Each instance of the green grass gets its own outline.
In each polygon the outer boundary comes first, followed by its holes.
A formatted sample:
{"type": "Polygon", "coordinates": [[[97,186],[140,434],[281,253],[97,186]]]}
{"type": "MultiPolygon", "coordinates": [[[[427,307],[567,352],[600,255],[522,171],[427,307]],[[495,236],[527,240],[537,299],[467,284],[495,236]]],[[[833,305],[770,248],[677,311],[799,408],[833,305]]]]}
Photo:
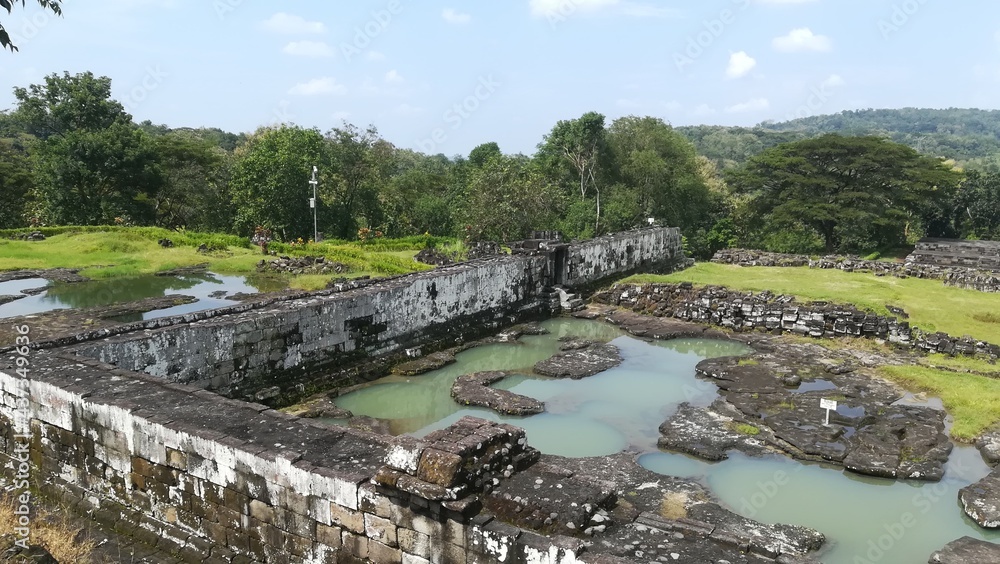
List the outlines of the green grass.
{"type": "Polygon", "coordinates": [[[733,422],[729,425],[732,431],[745,435],[752,436],[757,436],[761,432],[759,428],[750,424],[733,422]]]}
{"type": "Polygon", "coordinates": [[[983,432],[1000,422],[1000,380],[979,375],[962,373],[925,367],[903,366],[886,366],[879,369],[880,375],[909,389],[921,391],[940,398],[954,422],[951,431],[952,439],[963,442],[971,442],[983,432]]]}
{"type": "MultiPolygon", "coordinates": [[[[157,228],[92,227],[82,228],[44,228],[48,238],[43,241],[27,241],[0,239],[0,271],[28,269],[69,268],[82,269],[81,274],[90,278],[101,279],[136,276],[203,264],[207,264],[212,271],[224,274],[250,274],[256,272],[257,263],[265,257],[244,238],[229,235],[171,231],[157,228]],[[156,241],[169,238],[176,246],[164,249],[156,241]],[[200,254],[196,248],[203,244],[214,250],[200,254]]],[[[454,240],[431,237],[412,237],[398,240],[380,240],[369,243],[331,241],[307,245],[272,244],[271,248],[280,254],[296,256],[321,255],[332,261],[343,263],[349,267],[349,273],[319,276],[315,275],[301,276],[291,281],[292,288],[317,289],[324,287],[329,280],[339,277],[382,276],[402,274],[433,268],[415,261],[413,257],[427,244],[444,245],[454,240]]],[[[11,236],[13,231],[0,232],[0,236],[11,236]]]]}
{"type": "Polygon", "coordinates": [[[911,278],[879,277],[866,273],[850,273],[837,270],[824,270],[807,268],[743,267],[710,263],[700,263],[692,268],[666,276],[652,275],[637,275],[624,281],[628,283],[667,283],[690,282],[700,285],[721,285],[735,290],[752,291],[770,290],[775,293],[793,295],[803,301],[825,301],[849,304],[883,315],[889,315],[886,304],[902,308],[911,316],[908,321],[926,331],[940,331],[956,336],[969,335],[991,342],[1000,343],[1000,325],[993,320],[1000,317],[1000,295],[945,286],[941,281],[911,278]]]}
{"type": "Polygon", "coordinates": [[[740,366],[756,366],[760,364],[758,360],[752,359],[742,359],[738,361],[737,365],[740,366]]]}

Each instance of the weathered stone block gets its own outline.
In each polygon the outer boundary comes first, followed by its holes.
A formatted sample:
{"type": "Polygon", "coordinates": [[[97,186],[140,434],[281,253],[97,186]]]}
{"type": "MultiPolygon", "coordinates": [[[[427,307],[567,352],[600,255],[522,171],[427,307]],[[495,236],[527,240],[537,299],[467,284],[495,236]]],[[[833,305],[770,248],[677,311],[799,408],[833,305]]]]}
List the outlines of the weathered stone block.
{"type": "Polygon", "coordinates": [[[368,514],[364,514],[365,526],[365,533],[368,538],[391,547],[398,547],[396,526],[389,520],[368,514]]]}
{"type": "Polygon", "coordinates": [[[463,462],[462,457],[452,453],[440,451],[433,448],[428,448],[423,451],[420,459],[416,475],[420,480],[446,487],[451,487],[458,481],[463,462]]]}

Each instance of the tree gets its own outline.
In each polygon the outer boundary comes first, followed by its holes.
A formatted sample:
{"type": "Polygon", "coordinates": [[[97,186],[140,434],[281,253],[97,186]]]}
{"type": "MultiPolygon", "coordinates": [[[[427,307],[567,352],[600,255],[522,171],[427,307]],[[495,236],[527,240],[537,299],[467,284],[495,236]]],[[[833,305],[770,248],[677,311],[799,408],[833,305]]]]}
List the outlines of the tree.
{"type": "Polygon", "coordinates": [[[830,134],[818,138],[781,145],[750,159],[744,167],[729,176],[735,192],[749,196],[751,219],[778,231],[801,229],[811,230],[821,238],[826,251],[862,251],[900,244],[923,229],[922,221],[925,210],[950,199],[962,176],[938,159],[921,155],[911,148],[877,137],[846,137],[830,134]]]}
{"type": "Polygon", "coordinates": [[[140,223],[151,222],[155,211],[154,201],[162,182],[156,163],[156,156],[148,137],[132,123],[132,118],[119,103],[110,98],[112,80],[89,73],[50,75],[45,78],[45,84],[15,89],[18,106],[12,117],[36,140],[29,145],[35,169],[37,205],[44,221],[51,223],[93,225],[129,220],[140,223]]]}
{"type": "Polygon", "coordinates": [[[518,156],[514,157],[500,155],[492,158],[471,173],[468,195],[463,209],[462,220],[470,229],[472,238],[478,240],[511,241],[524,238],[533,230],[545,226],[554,225],[561,202],[560,191],[528,158],[518,156]]]}
{"type": "Polygon", "coordinates": [[[577,119],[559,121],[553,129],[544,139],[540,147],[539,158],[551,168],[568,165],[575,175],[581,200],[585,200],[591,189],[595,194],[595,232],[600,232],[601,207],[600,178],[601,169],[607,158],[605,116],[595,112],[587,112],[577,119]]]}
{"type": "MultiPolygon", "coordinates": [[[[235,227],[238,233],[249,236],[257,226],[270,229],[286,241],[298,238],[311,238],[313,233],[313,215],[308,203],[312,195],[309,183],[313,165],[320,168],[320,189],[326,189],[332,177],[329,157],[322,134],[317,130],[292,126],[262,127],[235,151],[231,184],[232,201],[236,210],[235,227]]],[[[318,212],[327,213],[329,200],[321,192],[318,212]]]]}
{"type": "Polygon", "coordinates": [[[232,228],[234,212],[229,191],[228,165],[230,158],[227,153],[210,142],[199,138],[193,131],[172,131],[153,138],[157,159],[165,184],[156,199],[156,223],[166,227],[183,227],[204,231],[227,231],[232,228]]]}
{"type": "Polygon", "coordinates": [[[631,195],[612,195],[618,210],[627,201],[636,201],[631,210],[632,216],[618,228],[630,228],[644,222],[645,218],[654,217],[668,225],[680,227],[686,232],[702,225],[712,205],[710,194],[693,145],[659,118],[627,116],[616,120],[608,129],[607,140],[613,159],[619,183],[630,188],[631,195]]]}
{"type": "Polygon", "coordinates": [[[353,238],[359,227],[381,227],[386,219],[379,192],[383,184],[394,171],[394,147],[379,137],[377,129],[372,125],[363,131],[350,123],[328,132],[326,138],[334,172],[332,177],[333,203],[336,209],[335,232],[342,238],[353,238]]]}
{"type": "Polygon", "coordinates": [[[954,224],[959,236],[964,237],[979,238],[996,240],[1000,238],[1000,172],[984,173],[977,171],[969,171],[957,192],[953,206],[954,224]]]}
{"type": "MultiPolygon", "coordinates": [[[[1,22],[0,24],[0,49],[8,48],[13,52],[18,51],[18,47],[14,44],[1,22]]],[[[51,10],[54,14],[58,15],[62,14],[61,0],[38,0],[39,5],[44,9],[51,10]]],[[[0,8],[5,8],[9,14],[12,13],[12,8],[18,3],[17,0],[0,0],[0,8]]],[[[21,0],[22,7],[26,6],[26,0],[21,0]]]]}
{"type": "Polygon", "coordinates": [[[480,169],[488,161],[492,158],[502,155],[499,145],[495,142],[487,142],[476,147],[470,152],[468,160],[471,165],[480,169]]]}
{"type": "Polygon", "coordinates": [[[10,139],[0,139],[0,199],[0,229],[19,227],[26,224],[25,215],[31,191],[33,187],[33,177],[29,157],[10,139]]]}

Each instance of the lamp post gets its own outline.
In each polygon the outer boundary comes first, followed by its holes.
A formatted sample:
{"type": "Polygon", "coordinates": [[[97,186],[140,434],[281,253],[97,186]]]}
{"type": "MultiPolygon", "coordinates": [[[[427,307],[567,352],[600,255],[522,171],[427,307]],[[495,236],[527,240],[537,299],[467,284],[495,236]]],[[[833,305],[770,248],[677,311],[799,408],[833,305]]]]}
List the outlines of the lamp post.
{"type": "Polygon", "coordinates": [[[318,171],[318,167],[314,166],[312,168],[312,177],[309,183],[312,187],[313,191],[313,195],[310,201],[310,206],[313,210],[314,220],[314,236],[313,241],[318,243],[318,232],[317,209],[317,191],[318,181],[316,176],[318,171]]]}

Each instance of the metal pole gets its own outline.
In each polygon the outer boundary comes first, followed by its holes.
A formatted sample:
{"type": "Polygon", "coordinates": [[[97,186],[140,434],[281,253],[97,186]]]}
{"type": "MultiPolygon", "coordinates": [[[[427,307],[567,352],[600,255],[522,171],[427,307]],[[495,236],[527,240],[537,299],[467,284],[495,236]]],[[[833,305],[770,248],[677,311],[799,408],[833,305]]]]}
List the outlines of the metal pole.
{"type": "Polygon", "coordinates": [[[313,166],[312,175],[312,179],[310,180],[313,190],[313,197],[312,201],[313,205],[314,223],[314,236],[313,241],[318,243],[318,232],[317,209],[318,205],[317,194],[317,188],[318,182],[316,175],[318,170],[316,166],[313,166]]]}

